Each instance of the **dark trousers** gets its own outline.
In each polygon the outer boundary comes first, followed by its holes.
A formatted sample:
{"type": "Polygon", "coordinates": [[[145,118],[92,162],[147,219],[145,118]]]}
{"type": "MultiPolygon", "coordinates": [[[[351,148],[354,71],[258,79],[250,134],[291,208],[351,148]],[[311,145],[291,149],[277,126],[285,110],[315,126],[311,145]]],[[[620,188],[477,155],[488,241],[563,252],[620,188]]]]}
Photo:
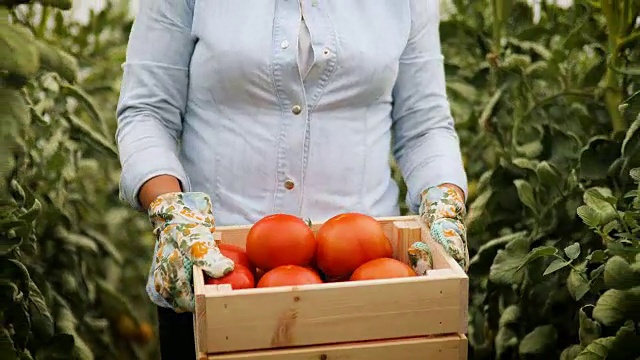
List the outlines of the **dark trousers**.
{"type": "Polygon", "coordinates": [[[193,313],[177,313],[171,309],[158,307],[158,316],[159,336],[161,360],[191,360],[196,358],[193,322],[193,313]]]}

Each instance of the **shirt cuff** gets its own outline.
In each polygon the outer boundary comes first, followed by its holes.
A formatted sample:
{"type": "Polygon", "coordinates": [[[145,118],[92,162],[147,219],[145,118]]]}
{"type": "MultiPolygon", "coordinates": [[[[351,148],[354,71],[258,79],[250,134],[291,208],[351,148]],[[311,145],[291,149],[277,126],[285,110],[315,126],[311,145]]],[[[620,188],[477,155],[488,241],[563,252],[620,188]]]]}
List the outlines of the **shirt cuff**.
{"type": "Polygon", "coordinates": [[[185,193],[191,191],[191,184],[180,162],[175,153],[168,149],[160,147],[149,147],[137,153],[126,162],[122,167],[122,171],[120,183],[120,195],[121,199],[127,202],[136,210],[144,211],[139,201],[138,196],[141,188],[147,181],[156,176],[165,175],[173,176],[179,180],[185,193]]]}

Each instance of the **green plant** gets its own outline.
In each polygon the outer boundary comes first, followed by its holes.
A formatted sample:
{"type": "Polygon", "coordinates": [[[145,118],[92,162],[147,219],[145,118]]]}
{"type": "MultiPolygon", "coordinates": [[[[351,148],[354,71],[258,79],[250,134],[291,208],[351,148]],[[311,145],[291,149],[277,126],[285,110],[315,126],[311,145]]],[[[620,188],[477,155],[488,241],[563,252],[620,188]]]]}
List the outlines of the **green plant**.
{"type": "Polygon", "coordinates": [[[144,292],[144,280],[153,243],[145,219],[120,203],[117,196],[119,166],[113,141],[113,106],[117,100],[119,66],[113,66],[115,60],[124,58],[127,29],[121,9],[111,5],[91,17],[89,24],[80,24],[64,16],[62,10],[71,8],[70,0],[13,6],[26,0],[0,5],[0,83],[0,136],[2,145],[0,175],[0,320],[0,357],[4,359],[51,358],[103,359],[120,358],[147,358],[157,350],[141,346],[152,342],[152,308],[144,292]],[[115,19],[115,26],[108,26],[115,19]]]}
{"type": "Polygon", "coordinates": [[[545,271],[545,276],[566,269],[564,276],[568,272],[567,285],[578,300],[589,292],[601,294],[595,303],[581,306],[578,315],[579,343],[566,348],[561,355],[562,359],[579,359],[591,357],[618,359],[630,359],[640,356],[640,349],[638,325],[640,321],[640,244],[640,168],[635,168],[629,173],[638,187],[621,196],[615,196],[612,189],[601,187],[594,187],[587,190],[584,195],[585,205],[580,206],[577,211],[582,220],[597,236],[603,245],[603,249],[594,250],[586,256],[581,256],[581,243],[577,242],[564,249],[564,254],[554,248],[538,248],[528,256],[528,260],[534,259],[540,254],[547,252],[554,258],[545,271]]]}
{"type": "MultiPolygon", "coordinates": [[[[606,288],[598,287],[598,268],[606,259],[607,249],[598,235],[585,226],[578,214],[584,198],[590,207],[595,189],[610,188],[612,198],[618,199],[635,186],[629,173],[640,164],[640,130],[638,84],[633,65],[638,59],[638,51],[631,46],[638,38],[639,30],[635,20],[640,14],[640,6],[629,1],[578,1],[568,11],[545,4],[541,22],[533,24],[530,8],[522,2],[493,1],[489,8],[482,1],[470,6],[462,1],[453,1],[458,9],[443,25],[442,30],[448,62],[448,78],[465,85],[450,89],[466,153],[474,158],[468,169],[477,192],[471,200],[467,222],[471,249],[473,256],[469,273],[471,290],[469,335],[472,357],[478,359],[515,359],[558,358],[565,348],[573,347],[561,356],[573,360],[581,335],[579,320],[604,296],[606,288]],[[556,256],[576,257],[571,264],[558,269],[563,263],[556,256]],[[485,151],[476,151],[466,148],[470,143],[476,150],[481,143],[485,151]],[[473,96],[463,95],[469,86],[474,88],[473,96]],[[544,275],[549,266],[557,271],[544,275]]],[[[607,338],[614,330],[608,329],[600,334],[607,338]]]]}

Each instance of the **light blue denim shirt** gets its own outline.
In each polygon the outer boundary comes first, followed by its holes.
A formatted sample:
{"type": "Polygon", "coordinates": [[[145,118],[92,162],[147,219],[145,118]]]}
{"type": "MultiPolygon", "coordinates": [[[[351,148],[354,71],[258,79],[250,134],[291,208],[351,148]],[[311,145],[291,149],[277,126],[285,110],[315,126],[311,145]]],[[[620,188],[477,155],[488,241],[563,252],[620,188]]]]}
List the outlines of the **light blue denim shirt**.
{"type": "Polygon", "coordinates": [[[410,208],[417,213],[422,190],[444,182],[459,185],[466,194],[467,181],[446,93],[444,69],[439,36],[439,8],[437,0],[306,0],[302,8],[313,50],[312,64],[304,80],[299,73],[297,47],[301,13],[298,0],[142,0],[130,37],[119,104],[117,138],[122,166],[121,194],[135,209],[141,209],[136,195],[145,181],[163,173],[178,177],[185,191],[200,191],[211,195],[217,225],[249,224],[270,213],[289,213],[319,221],[342,212],[355,211],[375,216],[398,215],[398,188],[391,176],[389,155],[392,150],[407,183],[410,208]]]}

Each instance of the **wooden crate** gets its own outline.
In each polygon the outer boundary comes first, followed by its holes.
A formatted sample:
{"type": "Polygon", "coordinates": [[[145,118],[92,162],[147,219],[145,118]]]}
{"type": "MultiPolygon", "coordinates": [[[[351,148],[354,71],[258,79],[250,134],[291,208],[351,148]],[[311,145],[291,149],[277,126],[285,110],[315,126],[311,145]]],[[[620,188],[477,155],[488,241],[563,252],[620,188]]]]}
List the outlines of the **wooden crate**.
{"type": "MultiPolygon", "coordinates": [[[[353,360],[467,359],[467,339],[468,277],[461,267],[431,239],[414,216],[378,218],[394,247],[394,257],[407,263],[407,247],[420,238],[433,248],[434,268],[425,276],[407,278],[331,283],[287,287],[231,290],[230,285],[205,285],[202,270],[194,267],[194,282],[195,300],[194,327],[198,360],[221,360],[241,359],[318,360],[347,359],[353,360]]],[[[217,227],[219,241],[244,247],[249,226],[217,227]]],[[[313,228],[316,232],[321,224],[314,224],[313,228]]]]}

